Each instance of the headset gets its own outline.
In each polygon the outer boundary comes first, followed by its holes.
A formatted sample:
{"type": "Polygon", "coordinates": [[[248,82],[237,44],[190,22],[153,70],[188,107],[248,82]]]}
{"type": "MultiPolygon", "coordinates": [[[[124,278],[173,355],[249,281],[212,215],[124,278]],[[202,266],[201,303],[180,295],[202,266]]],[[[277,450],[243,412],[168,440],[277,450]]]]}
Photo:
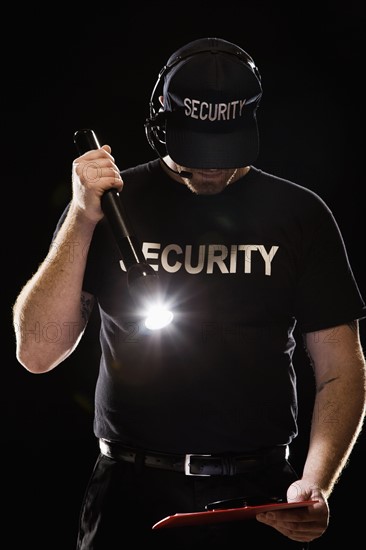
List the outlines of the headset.
{"type": "MultiPolygon", "coordinates": [[[[149,105],[149,116],[145,122],[145,134],[150,145],[162,161],[166,153],[165,142],[165,122],[170,113],[165,113],[158,98],[163,95],[164,77],[175,67],[190,57],[206,53],[224,53],[236,57],[248,68],[249,68],[257,79],[261,89],[261,76],[257,67],[253,59],[248,53],[238,46],[225,40],[213,38],[198,39],[182,47],[170,56],[166,64],[160,71],[151,95],[149,105]]],[[[183,177],[191,177],[191,173],[176,172],[167,165],[169,169],[183,177]]],[[[261,96],[261,92],[256,100],[257,104],[261,96]]]]}

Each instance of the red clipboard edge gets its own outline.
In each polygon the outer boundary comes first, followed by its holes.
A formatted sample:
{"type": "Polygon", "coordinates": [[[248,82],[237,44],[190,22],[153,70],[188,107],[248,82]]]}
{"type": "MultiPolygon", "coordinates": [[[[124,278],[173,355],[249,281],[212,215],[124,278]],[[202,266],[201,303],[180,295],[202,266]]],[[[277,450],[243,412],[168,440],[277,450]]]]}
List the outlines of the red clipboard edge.
{"type": "Polygon", "coordinates": [[[173,527],[193,525],[200,525],[220,522],[254,518],[258,513],[274,510],[287,509],[305,507],[317,503],[319,500],[309,500],[305,501],[278,503],[274,503],[256,506],[249,506],[237,508],[220,509],[200,512],[182,513],[177,513],[164,518],[153,525],[152,529],[158,529],[166,527],[173,527]]]}

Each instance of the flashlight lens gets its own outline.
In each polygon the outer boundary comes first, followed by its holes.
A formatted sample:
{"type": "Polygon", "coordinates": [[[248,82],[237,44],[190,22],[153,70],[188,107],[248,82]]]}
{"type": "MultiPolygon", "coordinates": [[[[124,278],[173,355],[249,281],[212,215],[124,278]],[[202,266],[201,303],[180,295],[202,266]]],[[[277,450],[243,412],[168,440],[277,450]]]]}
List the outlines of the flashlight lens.
{"type": "Polygon", "coordinates": [[[160,306],[155,306],[148,311],[145,321],[145,326],[150,330],[157,330],[165,327],[172,321],[173,317],[173,313],[160,306]]]}

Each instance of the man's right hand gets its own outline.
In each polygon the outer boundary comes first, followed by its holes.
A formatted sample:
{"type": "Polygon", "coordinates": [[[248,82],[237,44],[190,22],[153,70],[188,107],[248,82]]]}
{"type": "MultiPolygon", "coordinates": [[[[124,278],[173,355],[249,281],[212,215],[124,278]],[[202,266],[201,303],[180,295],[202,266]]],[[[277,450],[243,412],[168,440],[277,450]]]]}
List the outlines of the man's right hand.
{"type": "Polygon", "coordinates": [[[92,150],[87,152],[74,160],[72,170],[72,177],[73,193],[72,202],[74,207],[83,212],[90,221],[97,223],[103,216],[103,212],[101,206],[101,198],[106,190],[113,188],[120,192],[123,186],[123,182],[118,168],[111,153],[111,149],[109,145],[103,145],[100,149],[92,150]]]}

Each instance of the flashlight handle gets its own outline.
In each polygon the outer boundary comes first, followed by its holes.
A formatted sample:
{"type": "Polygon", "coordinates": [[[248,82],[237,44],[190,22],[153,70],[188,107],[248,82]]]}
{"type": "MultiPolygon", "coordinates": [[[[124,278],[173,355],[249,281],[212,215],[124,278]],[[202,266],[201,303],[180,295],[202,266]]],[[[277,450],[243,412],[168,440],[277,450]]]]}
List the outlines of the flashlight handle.
{"type": "MultiPolygon", "coordinates": [[[[105,191],[101,198],[101,207],[110,225],[121,254],[127,271],[130,267],[140,263],[146,263],[141,246],[134,234],[130,222],[123,206],[119,192],[115,189],[110,189],[105,191]]],[[[80,155],[82,155],[88,151],[101,148],[101,147],[94,131],[90,129],[82,129],[74,132],[74,142],[80,155]]]]}
{"type": "Polygon", "coordinates": [[[91,150],[100,149],[101,147],[94,131],[90,129],[82,129],[74,132],[74,142],[79,153],[81,155],[91,150]]]}

